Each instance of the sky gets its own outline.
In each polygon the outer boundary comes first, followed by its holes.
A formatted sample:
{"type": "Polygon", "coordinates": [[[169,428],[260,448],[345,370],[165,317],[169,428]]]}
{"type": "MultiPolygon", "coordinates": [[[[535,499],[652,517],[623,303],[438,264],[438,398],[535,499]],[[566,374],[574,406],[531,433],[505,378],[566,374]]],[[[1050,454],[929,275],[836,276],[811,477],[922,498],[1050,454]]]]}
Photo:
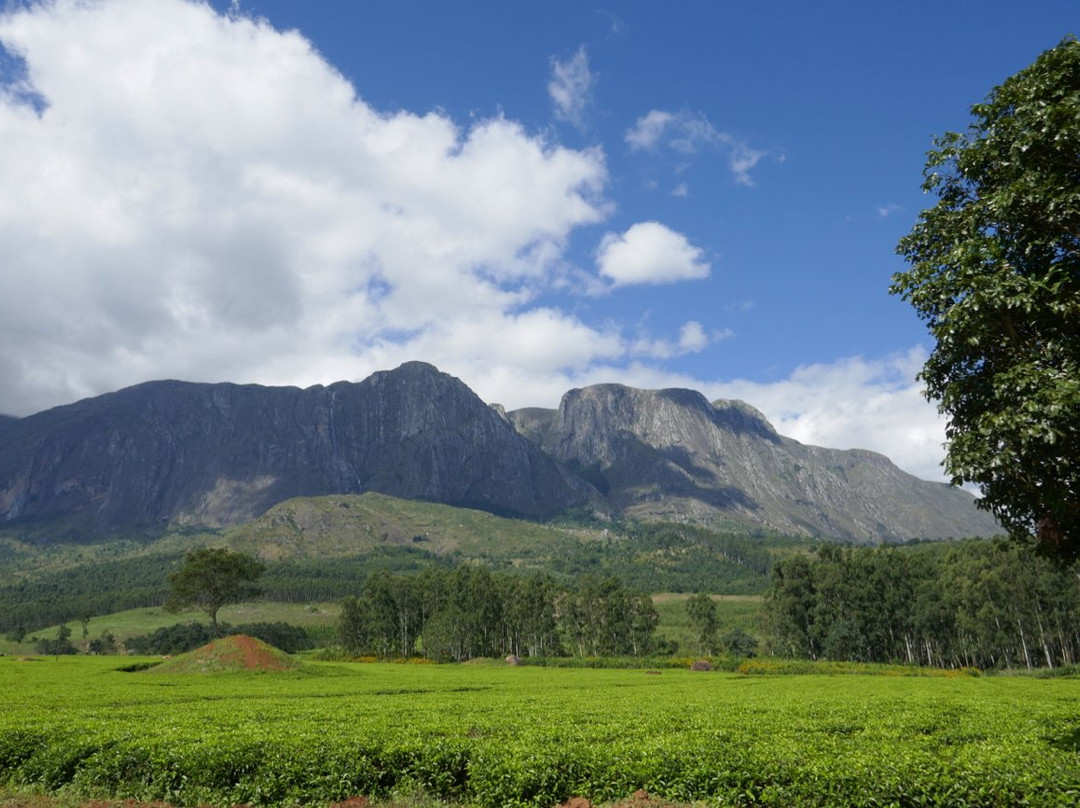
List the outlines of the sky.
{"type": "Polygon", "coordinates": [[[944,421],[915,378],[933,343],[909,305],[888,294],[891,275],[905,268],[894,245],[935,200],[921,191],[923,163],[934,136],[967,128],[972,104],[1080,26],[1076,0],[769,1],[521,0],[358,2],[351,0],[58,0],[49,3],[0,2],[0,412],[20,416],[156,378],[306,386],[363,378],[410,360],[424,360],[461,379],[489,404],[554,407],[568,389],[610,381],[642,388],[685,387],[755,405],[785,435],[816,446],[875,449],[923,479],[942,480],[944,421]]]}

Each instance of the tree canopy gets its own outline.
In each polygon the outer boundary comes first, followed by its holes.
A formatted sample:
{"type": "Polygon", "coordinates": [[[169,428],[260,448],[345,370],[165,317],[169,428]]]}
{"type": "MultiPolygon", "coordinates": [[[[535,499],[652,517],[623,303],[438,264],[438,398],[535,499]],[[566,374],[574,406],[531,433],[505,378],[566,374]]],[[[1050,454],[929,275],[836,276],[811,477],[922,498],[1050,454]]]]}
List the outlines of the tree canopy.
{"type": "Polygon", "coordinates": [[[1014,538],[1037,538],[1044,551],[1067,562],[1080,557],[1080,43],[1069,37],[998,87],[970,110],[974,119],[965,133],[950,132],[936,139],[925,166],[923,190],[936,194],[938,203],[921,213],[913,230],[897,244],[910,269],[894,275],[891,291],[912,304],[937,341],[919,377],[948,419],[946,469],[955,483],[975,483],[982,491],[980,506],[991,511],[1014,538]]]}
{"type": "Polygon", "coordinates": [[[201,608],[210,618],[215,635],[221,636],[216,616],[222,606],[249,598],[259,593],[254,583],[265,570],[265,566],[251,556],[223,548],[198,548],[187,552],[180,570],[169,576],[171,588],[165,607],[168,611],[180,611],[192,607],[201,608]]]}

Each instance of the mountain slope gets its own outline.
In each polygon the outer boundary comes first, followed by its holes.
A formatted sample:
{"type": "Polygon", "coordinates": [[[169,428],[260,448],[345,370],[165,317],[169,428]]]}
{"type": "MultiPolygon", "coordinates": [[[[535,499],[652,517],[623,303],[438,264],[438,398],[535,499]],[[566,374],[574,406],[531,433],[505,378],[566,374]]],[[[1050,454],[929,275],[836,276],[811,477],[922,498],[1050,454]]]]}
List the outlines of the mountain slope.
{"type": "Polygon", "coordinates": [[[567,392],[558,410],[524,409],[506,414],[518,430],[553,456],[575,469],[601,491],[617,511],[641,517],[687,520],[719,527],[760,527],[788,533],[864,541],[991,535],[1001,532],[992,518],[975,508],[974,499],[964,491],[918,479],[901,471],[882,455],[860,450],[841,451],[807,446],[779,435],[757,410],[739,401],[709,401],[690,390],[638,390],[608,383],[567,392]]]}
{"type": "Polygon", "coordinates": [[[0,521],[78,516],[85,524],[102,530],[168,524],[227,525],[257,516],[274,504],[294,496],[375,491],[406,498],[423,499],[536,518],[548,516],[596,499],[592,489],[525,439],[458,380],[422,363],[408,363],[393,371],[377,373],[357,384],[343,382],[305,389],[155,381],[9,422],[0,434],[0,521]]]}

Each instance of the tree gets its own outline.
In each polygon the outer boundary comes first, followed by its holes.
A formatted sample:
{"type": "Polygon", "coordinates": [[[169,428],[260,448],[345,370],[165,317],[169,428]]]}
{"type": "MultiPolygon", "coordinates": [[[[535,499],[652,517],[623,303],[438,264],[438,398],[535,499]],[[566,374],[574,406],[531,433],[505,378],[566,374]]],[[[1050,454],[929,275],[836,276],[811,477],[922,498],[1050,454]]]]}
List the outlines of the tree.
{"type": "Polygon", "coordinates": [[[203,610],[210,618],[215,636],[221,636],[216,616],[222,606],[256,596],[259,592],[254,583],[265,570],[265,566],[250,556],[223,548],[200,548],[186,552],[181,570],[169,576],[171,589],[165,605],[166,610],[176,612],[195,606],[203,610]]]}
{"type": "Polygon", "coordinates": [[[698,593],[689,598],[686,602],[686,611],[695,632],[695,637],[698,647],[698,653],[702,655],[710,655],[716,652],[718,624],[716,603],[707,593],[698,593]]]}
{"type": "Polygon", "coordinates": [[[51,654],[58,658],[59,655],[72,655],[77,653],[75,646],[70,642],[71,630],[66,624],[62,624],[58,627],[56,640],[43,639],[38,642],[37,653],[46,654],[51,654]]]}
{"type": "Polygon", "coordinates": [[[927,395],[948,418],[946,469],[955,484],[976,483],[981,489],[980,507],[991,511],[1014,538],[1029,540],[1034,535],[1043,551],[1066,562],[1080,557],[1080,334],[1080,43],[1070,37],[993,90],[984,103],[972,107],[973,122],[965,133],[950,132],[936,139],[924,172],[924,190],[938,195],[937,205],[922,212],[913,230],[899,242],[897,249],[911,268],[894,276],[890,291],[912,304],[937,341],[920,375],[927,395]]]}

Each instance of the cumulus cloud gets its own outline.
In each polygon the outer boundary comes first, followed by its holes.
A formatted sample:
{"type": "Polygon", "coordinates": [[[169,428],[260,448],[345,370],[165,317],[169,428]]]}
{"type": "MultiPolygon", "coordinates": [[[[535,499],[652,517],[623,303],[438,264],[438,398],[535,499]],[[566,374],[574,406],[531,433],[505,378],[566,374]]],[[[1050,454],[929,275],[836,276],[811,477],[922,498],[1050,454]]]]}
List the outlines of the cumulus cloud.
{"type": "Polygon", "coordinates": [[[548,85],[548,92],[554,105],[556,118],[570,123],[580,128],[584,125],[584,115],[590,102],[596,76],[590,70],[586,49],[583,45],[568,61],[552,60],[552,77],[548,85]]]}
{"type": "MultiPolygon", "coordinates": [[[[665,360],[702,352],[711,345],[734,336],[732,329],[719,329],[708,333],[699,321],[687,321],[680,329],[677,339],[673,340],[664,338],[642,337],[634,342],[630,351],[631,356],[665,360]]],[[[689,383],[689,387],[696,387],[700,383],[689,383]]]]}
{"type": "Polygon", "coordinates": [[[633,151],[649,151],[665,147],[687,158],[691,158],[705,149],[715,150],[726,154],[730,172],[737,183],[747,186],[754,186],[750,173],[764,157],[769,156],[768,152],[751,148],[746,142],[727,132],[719,130],[703,115],[684,111],[677,113],[654,109],[640,118],[625,132],[624,139],[633,151]]]}
{"type": "Polygon", "coordinates": [[[703,260],[703,251],[689,242],[685,236],[657,222],[650,221],[635,224],[622,234],[608,233],[602,238],[596,257],[600,275],[611,280],[615,286],[635,284],[661,284],[706,278],[710,271],[710,264],[703,260]]]}
{"type": "Polygon", "coordinates": [[[710,339],[703,327],[698,321],[687,321],[680,331],[679,340],[679,348],[688,352],[699,352],[705,349],[710,343],[710,339]]]}
{"type": "MultiPolygon", "coordinates": [[[[0,94],[0,174],[6,181],[0,200],[0,338],[7,347],[0,358],[0,411],[19,413],[160,376],[301,383],[360,377],[374,369],[387,344],[415,344],[482,319],[489,324],[492,344],[531,321],[515,313],[558,274],[568,234],[607,217],[605,158],[598,149],[570,150],[528,133],[516,122],[498,116],[461,128],[444,114],[383,113],[362,102],[354,88],[299,35],[238,14],[218,15],[206,4],[169,0],[62,1],[19,8],[0,17],[0,43],[25,65],[25,74],[0,94]]],[[[584,331],[603,356],[607,336],[565,317],[562,331],[584,331]]]]}

